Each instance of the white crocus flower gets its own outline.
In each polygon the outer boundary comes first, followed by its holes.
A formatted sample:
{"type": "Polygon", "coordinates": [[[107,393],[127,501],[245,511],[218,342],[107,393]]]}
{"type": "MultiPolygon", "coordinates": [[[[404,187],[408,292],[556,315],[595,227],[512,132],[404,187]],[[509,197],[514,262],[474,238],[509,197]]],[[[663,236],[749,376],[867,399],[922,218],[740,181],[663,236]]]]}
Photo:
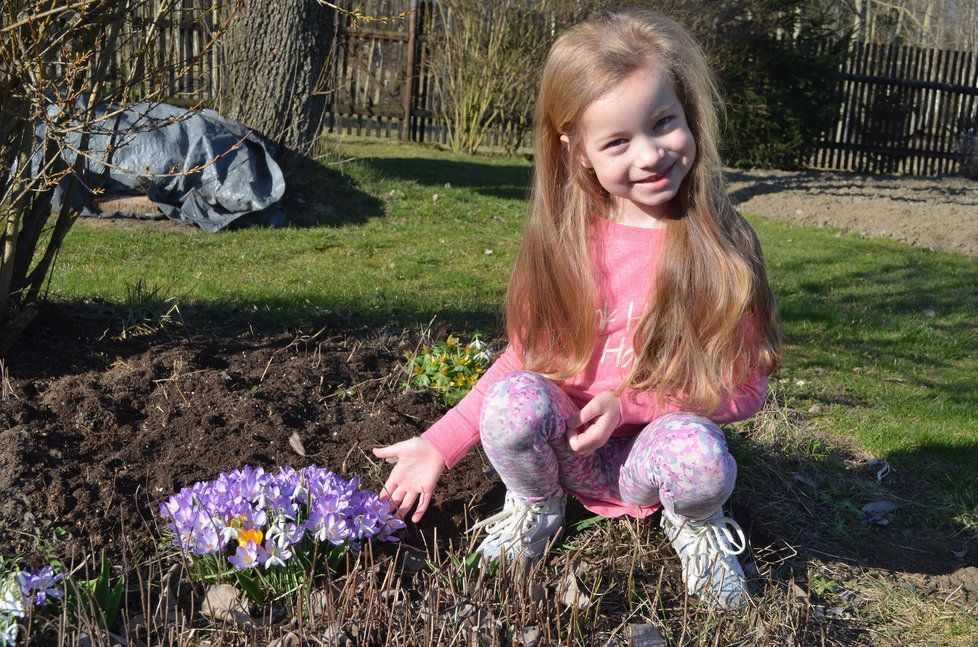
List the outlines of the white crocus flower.
{"type": "Polygon", "coordinates": [[[0,583],[0,615],[22,618],[26,611],[24,605],[23,597],[14,575],[10,575],[0,583]]]}
{"type": "Polygon", "coordinates": [[[0,581],[0,647],[15,646],[19,628],[17,618],[23,618],[26,612],[23,597],[14,575],[12,574],[0,581]]]}
{"type": "Polygon", "coordinates": [[[12,617],[8,617],[0,614],[0,647],[15,647],[19,630],[19,626],[16,618],[12,617]]]}

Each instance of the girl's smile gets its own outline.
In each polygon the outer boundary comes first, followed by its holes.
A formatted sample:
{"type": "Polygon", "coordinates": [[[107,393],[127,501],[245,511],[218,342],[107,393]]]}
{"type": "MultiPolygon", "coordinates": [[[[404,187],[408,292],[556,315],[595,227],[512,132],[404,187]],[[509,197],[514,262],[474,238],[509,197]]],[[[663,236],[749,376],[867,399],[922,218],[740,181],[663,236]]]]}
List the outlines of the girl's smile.
{"type": "Polygon", "coordinates": [[[658,191],[668,186],[670,180],[672,171],[676,168],[676,164],[674,163],[662,172],[650,175],[635,182],[636,186],[651,191],[658,191]]]}
{"type": "Polygon", "coordinates": [[[609,217],[627,224],[651,228],[663,226],[668,215],[668,204],[677,193],[696,156],[696,145],[670,76],[658,67],[649,65],[638,70],[588,106],[581,117],[584,154],[580,162],[593,171],[599,183],[611,195],[613,207],[609,217]]]}

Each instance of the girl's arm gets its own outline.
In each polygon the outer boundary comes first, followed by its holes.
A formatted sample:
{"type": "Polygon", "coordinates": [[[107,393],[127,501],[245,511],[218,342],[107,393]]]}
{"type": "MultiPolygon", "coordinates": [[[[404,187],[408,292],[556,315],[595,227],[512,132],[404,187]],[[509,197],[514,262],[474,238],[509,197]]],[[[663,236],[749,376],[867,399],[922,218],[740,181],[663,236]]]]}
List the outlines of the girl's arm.
{"type": "Polygon", "coordinates": [[[513,346],[509,345],[480,379],[469,393],[452,409],[420,436],[436,447],[449,469],[459,462],[464,455],[479,439],[479,422],[482,406],[487,390],[505,374],[512,371],[520,370],[522,365],[513,346]]]}
{"type": "Polygon", "coordinates": [[[749,375],[745,383],[731,393],[729,397],[723,400],[709,418],[719,423],[729,423],[744,420],[753,416],[763,407],[768,391],[768,375],[765,370],[760,369],[749,375]]]}

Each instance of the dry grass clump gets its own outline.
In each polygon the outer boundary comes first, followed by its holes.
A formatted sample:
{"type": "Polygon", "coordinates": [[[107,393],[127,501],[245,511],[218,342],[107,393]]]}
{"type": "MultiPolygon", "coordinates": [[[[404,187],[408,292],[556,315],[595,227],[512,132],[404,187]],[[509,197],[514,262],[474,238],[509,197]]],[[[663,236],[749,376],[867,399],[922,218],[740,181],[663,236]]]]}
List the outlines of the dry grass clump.
{"type": "Polygon", "coordinates": [[[769,543],[783,541],[817,547],[847,548],[866,543],[870,535],[860,513],[860,505],[892,496],[883,482],[889,469],[888,464],[869,455],[842,439],[824,435],[800,413],[784,405],[785,398],[778,383],[773,381],[764,409],[749,420],[734,426],[735,433],[730,435],[730,445],[739,465],[738,486],[733,495],[732,504],[736,511],[742,511],[753,531],[769,543]]]}
{"type": "Polygon", "coordinates": [[[173,555],[157,555],[127,569],[127,588],[120,615],[111,633],[100,630],[95,609],[65,608],[59,621],[35,629],[34,635],[54,636],[53,644],[136,645],[422,645],[626,645],[635,625],[649,625],[660,631],[670,645],[857,645],[862,633],[848,622],[817,616],[797,585],[778,576],[784,555],[761,549],[750,556],[756,597],[750,608],[743,613],[715,611],[683,593],[678,560],[651,521],[584,519],[568,529],[565,542],[556,545],[538,565],[503,564],[496,568],[479,566],[470,557],[473,544],[441,548],[438,541],[426,551],[407,546],[369,546],[359,554],[350,554],[336,575],[289,600],[278,600],[222,624],[202,617],[204,586],[187,581],[173,555]]]}

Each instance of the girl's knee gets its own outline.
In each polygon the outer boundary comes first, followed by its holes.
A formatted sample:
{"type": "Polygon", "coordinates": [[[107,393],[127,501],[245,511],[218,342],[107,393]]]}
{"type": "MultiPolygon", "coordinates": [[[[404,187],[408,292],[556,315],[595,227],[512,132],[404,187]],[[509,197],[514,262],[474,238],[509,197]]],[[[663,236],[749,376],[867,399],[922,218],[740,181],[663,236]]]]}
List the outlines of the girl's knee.
{"type": "Polygon", "coordinates": [[[672,483],[674,512],[692,518],[707,517],[721,507],[731,495],[735,484],[737,472],[736,461],[729,451],[722,430],[711,420],[694,416],[683,417],[681,427],[677,425],[675,434],[666,441],[672,445],[671,450],[684,466],[682,482],[672,483]]]}
{"type": "MultiPolygon", "coordinates": [[[[736,478],[736,462],[728,450],[722,430],[712,420],[690,414],[678,413],[668,415],[654,421],[640,434],[629,461],[636,466],[645,465],[651,479],[660,490],[659,494],[662,502],[680,514],[696,518],[707,516],[721,507],[731,494],[736,478]]],[[[648,498],[640,486],[631,488],[648,498]]],[[[646,470],[631,469],[637,476],[646,470]]]]}
{"type": "Polygon", "coordinates": [[[504,400],[508,402],[514,400],[524,399],[528,393],[542,393],[547,391],[548,380],[540,374],[523,370],[507,372],[500,379],[490,386],[487,391],[485,400],[504,400]]]}
{"type": "Polygon", "coordinates": [[[706,460],[712,457],[729,454],[724,433],[715,422],[707,418],[691,414],[677,413],[664,416],[651,423],[642,433],[646,442],[668,458],[678,458],[699,457],[706,460]]]}
{"type": "Polygon", "coordinates": [[[552,386],[545,377],[529,371],[514,371],[504,375],[487,390],[481,413],[480,426],[480,435],[485,446],[508,446],[534,444],[547,434],[556,421],[555,404],[552,400],[552,386]]]}
{"type": "Polygon", "coordinates": [[[736,475],[736,462],[728,450],[724,433],[715,422],[707,418],[686,414],[677,414],[669,425],[670,432],[662,435],[658,442],[664,443],[664,449],[684,464],[695,474],[703,475],[711,482],[725,483],[732,482],[736,475]]]}

